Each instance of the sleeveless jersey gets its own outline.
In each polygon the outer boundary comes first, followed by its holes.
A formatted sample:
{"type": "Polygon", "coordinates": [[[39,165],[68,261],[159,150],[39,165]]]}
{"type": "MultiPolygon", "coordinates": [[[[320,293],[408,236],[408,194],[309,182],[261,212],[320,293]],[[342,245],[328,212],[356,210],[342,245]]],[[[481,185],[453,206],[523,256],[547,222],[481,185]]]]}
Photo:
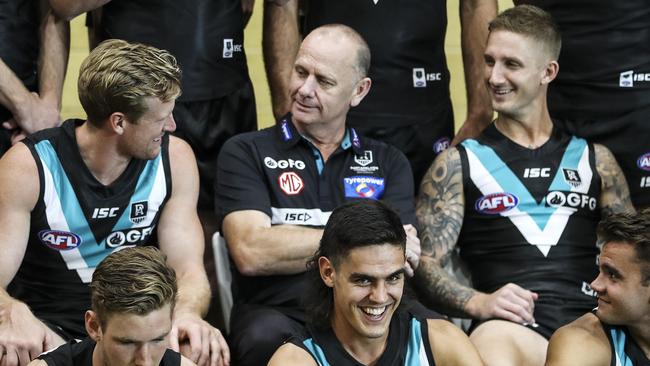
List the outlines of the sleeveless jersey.
{"type": "Polygon", "coordinates": [[[562,49],[559,60],[560,72],[549,88],[549,107],[554,118],[583,119],[598,119],[629,113],[637,108],[650,108],[650,35],[650,5],[647,0],[630,0],[622,1],[600,0],[516,0],[515,4],[532,4],[544,9],[550,13],[559,26],[562,36],[562,49]]]}
{"type": "Polygon", "coordinates": [[[477,140],[465,140],[459,148],[462,166],[465,203],[464,219],[458,242],[462,259],[468,264],[475,289],[490,293],[511,281],[540,295],[535,306],[535,316],[538,323],[554,328],[578,317],[595,306],[594,294],[588,284],[597,275],[596,258],[598,251],[596,245],[596,226],[600,218],[599,204],[601,181],[596,169],[593,146],[584,140],[564,134],[558,129],[554,130],[549,140],[539,148],[532,150],[518,145],[500,133],[492,123],[477,140]]]}
{"type": "Polygon", "coordinates": [[[438,134],[449,137],[453,132],[453,119],[451,114],[444,118],[435,118],[444,111],[451,111],[451,104],[449,94],[449,77],[444,50],[445,35],[447,24],[445,0],[404,0],[400,1],[380,0],[308,0],[304,28],[305,34],[324,24],[337,23],[348,25],[361,34],[370,47],[372,60],[369,75],[373,81],[372,88],[361,104],[348,112],[348,122],[353,126],[405,126],[410,124],[428,122],[449,128],[450,132],[438,134]]]}
{"type": "Polygon", "coordinates": [[[249,79],[244,47],[243,20],[240,0],[182,0],[112,0],[102,8],[101,39],[115,38],[152,45],[169,51],[177,58],[182,70],[182,93],[178,101],[204,101],[224,96],[243,86],[249,79]]]}
{"type": "Polygon", "coordinates": [[[164,137],[160,154],[153,160],[132,160],[119,178],[107,187],[96,180],[83,161],[76,143],[75,127],[84,122],[79,120],[68,120],[61,127],[42,131],[32,135],[25,140],[38,166],[40,189],[38,201],[31,214],[29,239],[24,259],[9,289],[11,295],[27,303],[36,316],[60,327],[67,332],[81,338],[84,333],[84,311],[90,308],[89,284],[95,267],[110,253],[124,246],[150,245],[155,243],[155,230],[161,211],[171,192],[171,176],[168,153],[168,137],[164,137]]]}
{"type": "MultiPolygon", "coordinates": [[[[397,311],[391,320],[386,347],[376,364],[378,366],[436,366],[431,350],[428,335],[428,327],[426,319],[417,319],[407,312],[403,311],[397,311]]],[[[291,338],[290,342],[307,351],[315,359],[319,366],[344,365],[363,366],[347,352],[336,337],[332,329],[319,330],[309,325],[303,336],[291,338]]]]}
{"type": "MultiPolygon", "coordinates": [[[[72,341],[62,345],[51,351],[42,354],[36,358],[46,362],[48,366],[93,366],[92,358],[96,343],[92,339],[87,338],[82,341],[77,343],[72,341]]],[[[158,366],[180,366],[181,358],[180,354],[168,348],[164,354],[158,366]]]]}
{"type": "Polygon", "coordinates": [[[650,366],[650,361],[641,349],[630,336],[626,327],[608,325],[603,323],[602,325],[611,347],[612,355],[610,366],[650,366]]]}

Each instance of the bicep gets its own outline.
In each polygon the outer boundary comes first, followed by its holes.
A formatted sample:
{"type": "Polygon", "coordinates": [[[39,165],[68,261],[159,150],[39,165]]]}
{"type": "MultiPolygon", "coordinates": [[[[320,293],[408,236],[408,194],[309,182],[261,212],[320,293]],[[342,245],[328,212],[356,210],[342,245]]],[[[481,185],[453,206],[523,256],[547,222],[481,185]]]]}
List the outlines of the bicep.
{"type": "Polygon", "coordinates": [[[444,365],[457,365],[478,366],[483,365],[480,355],[465,333],[450,322],[443,320],[435,320],[429,319],[428,324],[429,340],[431,349],[437,364],[444,365]]]}
{"type": "Polygon", "coordinates": [[[612,153],[605,146],[594,144],[596,168],[601,180],[601,195],[600,199],[601,209],[603,216],[607,216],[613,213],[622,212],[633,212],[634,208],[632,204],[629,189],[624,175],[612,153]]]}
{"type": "Polygon", "coordinates": [[[456,148],[450,148],[438,156],[426,174],[422,182],[416,208],[416,214],[419,226],[422,249],[422,254],[442,263],[447,259],[455,247],[462,225],[464,213],[464,199],[462,173],[460,154],[456,148]]]}
{"type": "Polygon", "coordinates": [[[545,366],[564,366],[573,365],[596,366],[608,366],[611,358],[611,352],[608,347],[607,343],[597,341],[589,334],[585,330],[574,327],[567,326],[559,329],[554,333],[549,342],[545,366]]]}
{"type": "Polygon", "coordinates": [[[27,245],[29,235],[30,219],[31,212],[35,205],[39,194],[39,181],[38,170],[29,150],[24,144],[18,144],[8,151],[0,161],[0,249],[2,253],[0,257],[0,286],[5,288],[15,275],[23,259],[27,245]]]}
{"type": "Polygon", "coordinates": [[[179,139],[170,137],[169,146],[169,154],[172,182],[172,190],[171,195],[164,207],[158,225],[159,248],[168,256],[169,263],[177,269],[177,265],[202,263],[204,244],[203,235],[196,208],[199,182],[196,162],[190,147],[184,142],[179,139]]]}
{"type": "Polygon", "coordinates": [[[291,343],[286,343],[276,350],[268,364],[268,366],[317,366],[317,363],[309,353],[301,348],[291,343]]]}

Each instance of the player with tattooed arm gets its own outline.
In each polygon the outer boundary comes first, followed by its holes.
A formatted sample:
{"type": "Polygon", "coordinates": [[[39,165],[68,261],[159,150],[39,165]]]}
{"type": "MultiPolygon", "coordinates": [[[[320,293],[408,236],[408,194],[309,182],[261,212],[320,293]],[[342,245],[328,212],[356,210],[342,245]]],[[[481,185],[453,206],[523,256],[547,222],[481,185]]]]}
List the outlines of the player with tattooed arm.
{"type": "Polygon", "coordinates": [[[533,6],[517,6],[502,13],[490,23],[485,55],[484,79],[497,119],[476,139],[470,139],[440,155],[423,180],[417,206],[417,214],[421,232],[422,258],[415,277],[423,302],[450,315],[474,318],[470,337],[487,365],[540,365],[544,363],[548,339],[555,329],[577,318],[595,306],[596,301],[589,283],[597,275],[596,257],[598,253],[596,227],[600,218],[614,212],[633,211],[625,178],[611,153],[606,148],[566,134],[554,127],[546,105],[547,86],[556,77],[559,67],[557,60],[561,45],[561,38],[556,25],[547,13],[533,6]],[[462,265],[468,265],[474,288],[462,285],[444,270],[458,249],[462,265]]]}

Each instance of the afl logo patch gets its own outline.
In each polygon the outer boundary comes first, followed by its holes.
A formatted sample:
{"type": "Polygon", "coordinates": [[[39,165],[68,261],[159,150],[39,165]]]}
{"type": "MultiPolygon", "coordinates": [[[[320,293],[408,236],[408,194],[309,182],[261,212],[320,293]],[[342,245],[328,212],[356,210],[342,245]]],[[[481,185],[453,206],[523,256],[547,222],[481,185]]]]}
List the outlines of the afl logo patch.
{"type": "Polygon", "coordinates": [[[438,154],[450,147],[450,139],[446,137],[443,137],[435,142],[433,146],[433,149],[436,154],[438,154]]]}
{"type": "Polygon", "coordinates": [[[637,166],[641,169],[646,171],[650,171],[650,152],[648,152],[638,158],[637,162],[637,166]]]}
{"type": "Polygon", "coordinates": [[[519,199],[513,194],[505,192],[500,192],[486,195],[478,199],[475,204],[475,209],[479,212],[485,214],[500,214],[508,211],[514,208],[518,205],[519,199]]]}
{"type": "Polygon", "coordinates": [[[293,172],[283,172],[278,178],[279,185],[283,192],[288,195],[297,195],[302,191],[304,187],[304,183],[301,177],[297,173],[293,172]]]}
{"type": "Polygon", "coordinates": [[[51,248],[57,250],[69,250],[74,249],[80,246],[83,240],[76,234],[70,232],[55,230],[43,230],[38,233],[38,237],[42,243],[51,248]]]}

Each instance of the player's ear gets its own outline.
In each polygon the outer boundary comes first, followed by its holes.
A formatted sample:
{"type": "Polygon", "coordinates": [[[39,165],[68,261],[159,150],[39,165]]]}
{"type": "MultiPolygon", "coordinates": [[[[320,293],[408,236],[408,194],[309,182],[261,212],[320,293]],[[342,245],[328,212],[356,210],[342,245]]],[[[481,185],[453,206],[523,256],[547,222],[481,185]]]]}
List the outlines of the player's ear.
{"type": "Polygon", "coordinates": [[[544,70],[544,73],[541,81],[542,85],[547,84],[548,84],[555,79],[559,71],[559,65],[557,61],[553,60],[549,61],[544,70]]]}
{"type": "Polygon", "coordinates": [[[100,341],[102,337],[101,323],[97,313],[91,310],[87,310],[85,314],[85,327],[87,332],[91,339],[92,339],[96,342],[100,341]]]}
{"type": "Polygon", "coordinates": [[[120,135],[123,134],[124,130],[124,125],[126,122],[126,117],[123,113],[119,112],[114,112],[108,117],[108,121],[110,125],[110,128],[116,133],[120,135]]]}
{"type": "Polygon", "coordinates": [[[320,276],[324,283],[329,287],[333,287],[334,283],[335,271],[334,267],[331,261],[327,257],[321,256],[318,261],[320,276]]]}
{"type": "Polygon", "coordinates": [[[364,98],[370,90],[372,83],[370,77],[365,77],[358,81],[353,92],[353,95],[350,102],[350,107],[356,107],[364,98]]]}

